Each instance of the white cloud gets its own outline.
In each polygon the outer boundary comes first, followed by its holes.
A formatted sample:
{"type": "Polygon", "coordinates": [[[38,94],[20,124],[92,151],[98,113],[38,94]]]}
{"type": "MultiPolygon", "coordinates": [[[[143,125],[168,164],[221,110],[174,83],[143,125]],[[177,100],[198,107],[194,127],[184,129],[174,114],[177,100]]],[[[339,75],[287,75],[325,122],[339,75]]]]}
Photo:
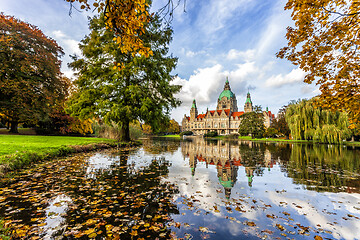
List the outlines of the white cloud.
{"type": "Polygon", "coordinates": [[[283,43],[285,46],[286,40],[285,42],[286,27],[293,25],[290,16],[290,12],[286,12],[283,10],[284,6],[284,1],[279,1],[272,10],[272,15],[265,21],[268,23],[265,30],[262,33],[258,43],[257,50],[258,53],[263,55],[266,53],[271,52],[270,54],[274,55],[278,49],[279,44],[283,43]],[[273,51],[274,49],[275,47],[275,51],[273,51]]]}
{"type": "Polygon", "coordinates": [[[245,61],[249,61],[254,60],[254,59],[256,52],[254,49],[249,49],[245,51],[240,51],[235,49],[231,49],[226,56],[228,60],[232,60],[243,59],[245,61]]]}
{"type": "Polygon", "coordinates": [[[306,74],[304,71],[299,68],[295,69],[294,69],[289,73],[285,75],[281,74],[275,75],[277,76],[272,76],[268,79],[266,80],[265,85],[268,87],[277,87],[290,84],[298,83],[303,81],[306,74]]]}
{"type": "Polygon", "coordinates": [[[225,78],[225,76],[222,72],[222,66],[218,64],[212,67],[199,69],[196,70],[193,75],[190,76],[189,80],[182,79],[178,77],[173,80],[174,84],[182,85],[182,90],[177,96],[182,100],[184,104],[190,104],[194,98],[195,98],[198,103],[203,104],[210,103],[211,96],[219,89],[221,80],[225,78]]]}
{"type": "Polygon", "coordinates": [[[213,0],[208,2],[201,10],[199,14],[200,18],[198,20],[198,26],[200,26],[203,32],[209,35],[225,27],[228,20],[232,18],[234,14],[238,14],[243,12],[251,6],[252,0],[225,0],[217,1],[213,0]]]}
{"type": "Polygon", "coordinates": [[[65,52],[69,53],[70,54],[74,54],[81,55],[81,51],[79,48],[79,41],[72,39],[60,30],[55,30],[57,31],[53,31],[52,34],[59,43],[60,45],[64,47],[65,52]]]}

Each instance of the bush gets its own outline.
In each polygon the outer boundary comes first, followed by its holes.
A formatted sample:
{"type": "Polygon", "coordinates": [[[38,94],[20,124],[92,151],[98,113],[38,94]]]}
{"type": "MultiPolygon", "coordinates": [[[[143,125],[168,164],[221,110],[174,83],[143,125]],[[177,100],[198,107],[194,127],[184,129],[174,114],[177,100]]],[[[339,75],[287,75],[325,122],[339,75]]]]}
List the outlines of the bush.
{"type": "Polygon", "coordinates": [[[270,127],[267,129],[266,130],[263,136],[266,138],[274,138],[278,137],[278,131],[274,128],[270,127]]]}
{"type": "Polygon", "coordinates": [[[6,124],[5,126],[1,121],[0,123],[0,128],[6,128],[6,124]]]}
{"type": "Polygon", "coordinates": [[[130,133],[130,137],[132,140],[136,140],[143,136],[143,133],[141,128],[140,125],[134,124],[130,124],[130,130],[129,128],[130,133]]]}
{"type": "Polygon", "coordinates": [[[205,134],[204,133],[204,137],[214,137],[218,136],[218,135],[217,131],[211,131],[209,132],[205,134]]]}
{"type": "Polygon", "coordinates": [[[185,131],[183,132],[182,132],[179,134],[181,137],[185,135],[186,136],[193,135],[193,132],[191,131],[185,131]]]}
{"type": "Polygon", "coordinates": [[[95,136],[102,138],[115,139],[120,139],[121,134],[120,132],[120,128],[116,125],[110,126],[106,124],[104,124],[94,123],[93,126],[95,136]]]}

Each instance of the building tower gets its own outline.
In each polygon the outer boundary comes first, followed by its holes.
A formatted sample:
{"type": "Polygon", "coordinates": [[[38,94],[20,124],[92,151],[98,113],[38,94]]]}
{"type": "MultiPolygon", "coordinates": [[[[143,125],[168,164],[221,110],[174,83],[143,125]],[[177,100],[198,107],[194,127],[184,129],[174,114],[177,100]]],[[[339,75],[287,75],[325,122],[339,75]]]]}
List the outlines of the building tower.
{"type": "Polygon", "coordinates": [[[231,90],[228,79],[227,77],[226,80],[223,91],[220,94],[218,99],[217,110],[221,110],[230,109],[231,112],[236,112],[238,111],[237,104],[236,96],[235,95],[231,90]]]}
{"type": "Polygon", "coordinates": [[[196,106],[196,102],[194,98],[190,112],[190,121],[194,121],[198,115],[198,111],[196,106]]]}
{"type": "Polygon", "coordinates": [[[253,110],[252,103],[249,91],[247,94],[247,98],[245,102],[244,108],[244,112],[246,113],[254,111],[253,110]]]}

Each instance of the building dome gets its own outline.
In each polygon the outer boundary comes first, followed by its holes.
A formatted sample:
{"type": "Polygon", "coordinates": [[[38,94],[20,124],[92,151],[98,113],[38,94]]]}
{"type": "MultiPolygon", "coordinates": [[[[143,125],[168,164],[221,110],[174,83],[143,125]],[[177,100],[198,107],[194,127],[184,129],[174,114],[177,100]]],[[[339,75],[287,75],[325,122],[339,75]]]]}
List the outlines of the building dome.
{"type": "Polygon", "coordinates": [[[235,97],[234,93],[230,90],[223,90],[219,97],[219,100],[221,100],[224,96],[228,98],[229,99],[233,98],[234,97],[235,97]]]}

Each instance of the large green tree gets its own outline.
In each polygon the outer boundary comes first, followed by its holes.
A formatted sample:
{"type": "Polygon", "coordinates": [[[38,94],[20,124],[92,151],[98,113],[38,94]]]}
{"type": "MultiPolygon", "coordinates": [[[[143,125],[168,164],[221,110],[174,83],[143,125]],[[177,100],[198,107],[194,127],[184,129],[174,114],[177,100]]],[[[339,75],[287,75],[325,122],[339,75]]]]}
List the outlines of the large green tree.
{"type": "Polygon", "coordinates": [[[239,134],[242,136],[246,136],[251,135],[252,138],[262,138],[265,132],[264,118],[262,110],[260,106],[254,106],[254,111],[246,113],[241,116],[241,120],[239,128],[239,134]]]}
{"type": "Polygon", "coordinates": [[[65,97],[68,89],[68,83],[67,79],[62,77],[60,71],[60,57],[63,53],[61,47],[53,40],[44,35],[41,30],[34,26],[13,17],[0,14],[0,113],[4,114],[11,123],[11,132],[18,132],[17,127],[20,122],[35,122],[39,119],[43,118],[48,113],[48,109],[57,101],[65,97]]]}
{"type": "Polygon", "coordinates": [[[172,96],[180,90],[180,86],[171,84],[173,77],[170,72],[176,67],[177,58],[168,55],[168,45],[172,38],[172,30],[168,28],[163,28],[159,19],[155,15],[147,25],[141,38],[146,47],[150,47],[153,54],[148,57],[132,53],[123,53],[119,48],[117,43],[113,41],[114,32],[106,28],[104,17],[90,19],[89,25],[91,32],[79,45],[84,57],[74,57],[74,61],[70,65],[77,72],[77,79],[75,83],[77,90],[69,101],[68,111],[81,118],[98,117],[102,119],[108,124],[117,123],[121,129],[121,140],[129,141],[129,125],[132,121],[139,120],[149,124],[154,129],[158,129],[162,122],[169,121],[168,116],[172,108],[177,107],[181,102],[172,96]]]}
{"type": "Polygon", "coordinates": [[[281,49],[277,56],[282,58],[286,58],[306,72],[304,82],[309,83],[315,82],[319,86],[321,93],[319,99],[318,104],[333,111],[342,111],[348,113],[350,122],[350,128],[356,128],[356,122],[360,122],[360,64],[359,66],[360,54],[359,48],[360,42],[360,5],[358,0],[288,0],[285,9],[292,11],[292,18],[295,24],[295,27],[288,27],[286,37],[288,41],[287,46],[281,49]]]}
{"type": "Polygon", "coordinates": [[[289,104],[286,110],[286,120],[291,132],[292,138],[296,140],[311,140],[319,142],[338,143],[352,135],[352,131],[348,128],[350,124],[346,113],[340,112],[332,112],[328,110],[325,110],[319,107],[318,108],[314,107],[314,99],[310,100],[300,100],[289,104]]]}

